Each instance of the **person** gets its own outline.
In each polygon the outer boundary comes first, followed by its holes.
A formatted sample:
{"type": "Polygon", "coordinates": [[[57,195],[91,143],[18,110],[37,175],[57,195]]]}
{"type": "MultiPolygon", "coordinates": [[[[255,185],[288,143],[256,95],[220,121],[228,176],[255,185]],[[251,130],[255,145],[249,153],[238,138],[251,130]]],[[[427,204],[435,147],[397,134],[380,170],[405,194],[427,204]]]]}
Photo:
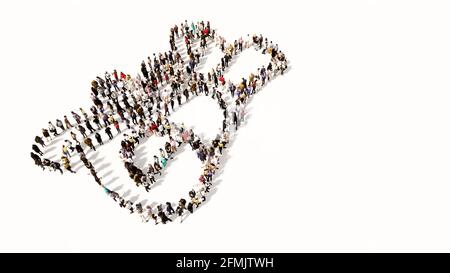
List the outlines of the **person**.
{"type": "Polygon", "coordinates": [[[119,122],[116,120],[115,119],[113,123],[114,125],[114,126],[119,134],[120,132],[121,134],[120,125],[119,127],[119,122]]]}
{"type": "Polygon", "coordinates": [[[58,134],[56,128],[52,123],[50,120],[48,123],[48,127],[50,132],[53,133],[53,134],[55,137],[59,135],[58,134]]]}
{"type": "Polygon", "coordinates": [[[166,202],[166,210],[169,215],[169,216],[175,213],[175,211],[172,206],[170,202],[166,202]]]}
{"type": "Polygon", "coordinates": [[[75,133],[71,131],[70,134],[72,139],[77,142],[78,140],[77,141],[77,137],[76,133],[75,133]]]}
{"type": "Polygon", "coordinates": [[[77,141],[75,147],[76,152],[82,155],[86,154],[84,153],[84,149],[82,148],[81,143],[77,141]]]}
{"type": "Polygon", "coordinates": [[[181,219],[181,221],[183,221],[182,217],[185,209],[186,209],[186,200],[182,198],[178,202],[177,210],[176,211],[178,215],[181,219]]]}
{"type": "Polygon", "coordinates": [[[88,120],[88,116],[86,112],[85,112],[83,108],[80,107],[79,109],[82,114],[84,117],[87,122],[88,120]]]}
{"type": "Polygon", "coordinates": [[[121,208],[125,208],[126,207],[126,203],[124,198],[123,197],[119,197],[119,205],[121,208]]]}
{"type": "Polygon", "coordinates": [[[162,169],[158,162],[156,162],[158,161],[154,162],[154,165],[155,173],[159,173],[157,174],[162,175],[161,173],[161,169],[162,169]]]}
{"type": "Polygon", "coordinates": [[[66,139],[66,140],[63,141],[67,144],[64,145],[68,146],[66,147],[70,149],[70,152],[74,152],[75,148],[73,146],[72,142],[66,139]]]}
{"type": "Polygon", "coordinates": [[[101,182],[100,178],[98,177],[97,173],[93,167],[92,164],[90,169],[89,167],[91,175],[93,176],[96,182],[100,185],[102,185],[101,182]]]}
{"type": "Polygon", "coordinates": [[[219,141],[218,146],[219,151],[222,156],[222,152],[225,146],[225,143],[223,141],[219,141]]]}
{"type": "Polygon", "coordinates": [[[149,192],[151,188],[150,187],[150,183],[146,181],[145,181],[141,183],[144,188],[146,191],[147,192],[149,192]]]}
{"type": "Polygon", "coordinates": [[[222,74],[219,78],[219,80],[223,87],[225,84],[225,80],[222,74]]]}
{"type": "Polygon", "coordinates": [[[187,208],[187,209],[192,215],[193,211],[193,203],[191,202],[189,202],[187,208]]]}
{"type": "Polygon", "coordinates": [[[129,210],[131,215],[132,214],[134,213],[133,203],[131,201],[127,200],[125,203],[125,208],[129,210]]]}
{"type": "Polygon", "coordinates": [[[152,174],[147,173],[147,176],[149,180],[150,184],[152,184],[156,183],[156,181],[154,175],[152,174]]]}
{"type": "Polygon", "coordinates": [[[191,200],[192,204],[197,206],[195,207],[198,208],[201,203],[198,197],[196,196],[194,196],[191,200]]]}
{"type": "Polygon", "coordinates": [[[155,221],[155,225],[157,225],[158,224],[157,217],[155,214],[153,214],[151,206],[147,205],[146,207],[147,211],[147,215],[146,220],[148,223],[149,219],[153,219],[155,221]]]}
{"type": "Polygon", "coordinates": [[[82,135],[82,136],[86,138],[88,137],[86,133],[86,129],[81,125],[80,126],[79,124],[78,129],[82,135]]]}
{"type": "Polygon", "coordinates": [[[65,169],[70,172],[73,173],[77,173],[71,169],[70,162],[68,158],[64,156],[63,157],[62,155],[61,160],[65,169]]]}
{"type": "Polygon", "coordinates": [[[148,166],[148,170],[147,174],[149,175],[153,175],[155,172],[155,170],[152,164],[150,162],[148,166]]]}
{"type": "Polygon", "coordinates": [[[48,130],[44,128],[43,127],[42,132],[43,136],[45,137],[48,142],[50,138],[51,141],[51,137],[48,130]]]}
{"type": "Polygon", "coordinates": [[[35,142],[39,144],[43,147],[47,146],[45,144],[45,143],[41,137],[37,136],[35,138],[35,142]]]}
{"type": "Polygon", "coordinates": [[[167,158],[163,157],[161,157],[161,163],[164,169],[167,165],[167,160],[168,162],[167,158]]]}
{"type": "Polygon", "coordinates": [[[92,142],[92,139],[88,137],[87,136],[84,140],[84,143],[91,149],[95,151],[96,151],[95,147],[92,142]]]}
{"type": "Polygon", "coordinates": [[[41,158],[40,159],[39,155],[36,154],[32,152],[30,154],[32,159],[34,160],[35,164],[36,165],[40,167],[44,170],[45,170],[45,167],[43,166],[41,158]]]}
{"type": "Polygon", "coordinates": [[[200,189],[199,193],[201,198],[202,198],[202,202],[205,202],[206,201],[206,197],[208,191],[209,193],[209,189],[206,188],[209,186],[204,187],[206,186],[202,186],[200,189]]]}
{"type": "Polygon", "coordinates": [[[136,210],[138,214],[141,218],[142,222],[145,222],[146,221],[146,217],[144,215],[144,211],[141,203],[137,203],[136,206],[136,210]]]}
{"type": "Polygon", "coordinates": [[[60,163],[53,161],[50,163],[50,167],[52,167],[54,171],[58,171],[56,170],[60,171],[61,175],[63,174],[63,171],[62,171],[60,163]]]}
{"type": "Polygon", "coordinates": [[[43,153],[36,144],[33,144],[32,146],[32,150],[41,156],[43,156],[43,153]]]}
{"type": "Polygon", "coordinates": [[[95,114],[93,117],[92,121],[93,119],[93,121],[96,125],[98,130],[102,129],[102,127],[98,114],[95,114]]]}
{"type": "Polygon", "coordinates": [[[42,162],[43,166],[46,167],[50,167],[50,165],[51,161],[49,159],[45,158],[44,158],[42,162]]]}
{"type": "Polygon", "coordinates": [[[95,137],[99,145],[103,145],[103,143],[101,135],[97,132],[95,133],[95,137]]]}
{"type": "Polygon", "coordinates": [[[238,122],[237,113],[238,112],[234,111],[232,113],[233,121],[234,126],[235,124],[235,130],[239,129],[238,128],[238,122]]]}
{"type": "Polygon", "coordinates": [[[65,128],[62,121],[58,119],[56,119],[56,126],[60,128],[61,128],[62,131],[65,131],[65,128]]]}
{"type": "Polygon", "coordinates": [[[160,218],[162,223],[165,224],[167,223],[167,221],[173,222],[172,221],[169,217],[168,219],[167,215],[162,211],[160,211],[159,210],[158,215],[160,218]]]}
{"type": "Polygon", "coordinates": [[[110,190],[104,186],[102,186],[107,194],[108,194],[116,203],[118,198],[119,199],[120,197],[118,193],[114,191],[110,190]]]}
{"type": "MultiPolygon", "coordinates": [[[[141,177],[142,177],[139,173],[135,173],[133,177],[133,179],[137,187],[139,187],[139,185],[141,185],[143,181],[142,181],[141,177]]],[[[132,175],[133,174],[129,175],[132,176],[132,175]]]]}
{"type": "Polygon", "coordinates": [[[68,117],[66,116],[64,116],[64,122],[66,126],[67,129],[69,129],[73,127],[73,126],[68,119],[68,117]]]}
{"type": "Polygon", "coordinates": [[[108,125],[105,130],[105,131],[111,141],[113,139],[113,135],[112,134],[111,129],[108,125]]]}
{"type": "Polygon", "coordinates": [[[95,131],[90,122],[88,119],[86,119],[85,124],[87,129],[89,130],[91,134],[95,132],[93,131],[95,131]]]}
{"type": "Polygon", "coordinates": [[[73,117],[80,126],[81,123],[81,117],[76,113],[72,111],[71,112],[71,113],[73,117]]]}
{"type": "Polygon", "coordinates": [[[70,152],[68,146],[67,146],[63,144],[62,147],[62,151],[63,155],[69,158],[71,157],[70,152]]]}

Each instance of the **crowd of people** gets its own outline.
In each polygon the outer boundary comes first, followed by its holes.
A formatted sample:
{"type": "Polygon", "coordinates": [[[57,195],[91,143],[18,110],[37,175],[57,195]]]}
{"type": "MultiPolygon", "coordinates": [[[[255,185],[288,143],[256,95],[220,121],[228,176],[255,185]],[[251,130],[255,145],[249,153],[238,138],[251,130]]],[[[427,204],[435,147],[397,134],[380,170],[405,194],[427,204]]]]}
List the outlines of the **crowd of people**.
{"type": "Polygon", "coordinates": [[[42,131],[42,135],[35,136],[35,142],[32,146],[31,156],[37,166],[62,173],[61,163],[66,172],[75,173],[70,160],[75,154],[79,157],[94,179],[119,206],[139,215],[144,222],[152,221],[164,224],[177,218],[182,220],[185,215],[191,214],[205,201],[213,183],[213,178],[220,165],[220,158],[229,141],[230,135],[237,130],[245,116],[245,106],[251,96],[255,94],[275,76],[284,73],[288,66],[285,56],[276,45],[261,35],[246,36],[229,43],[212,29],[209,22],[202,21],[190,24],[186,21],[170,29],[170,51],[153,55],[141,63],[140,72],[135,78],[114,69],[112,73],[105,72],[103,77],[98,76],[91,83],[91,99],[93,104],[89,114],[82,108],[71,112],[72,121],[66,116],[55,121],[56,126],[51,122],[42,131]],[[86,157],[87,152],[105,144],[103,139],[106,135],[110,140],[119,135],[123,137],[119,154],[130,177],[137,187],[141,186],[148,192],[157,181],[170,160],[174,158],[181,145],[189,144],[202,164],[202,170],[197,183],[185,198],[181,198],[177,204],[166,202],[155,207],[134,203],[104,185],[93,165],[86,157]],[[218,103],[223,112],[222,128],[211,143],[206,143],[190,129],[170,121],[168,117],[181,106],[199,95],[209,96],[218,103]],[[252,47],[271,57],[269,64],[261,67],[237,84],[225,79],[224,75],[235,56],[247,49],[252,47]],[[154,161],[145,168],[134,163],[136,146],[144,139],[155,135],[167,139],[165,145],[159,149],[159,154],[153,157],[154,161]],[[209,43],[219,47],[223,53],[220,63],[205,74],[198,71],[207,49],[209,43]],[[70,139],[65,139],[61,149],[61,161],[53,161],[44,157],[47,145],[55,138],[69,131],[70,139]]]}

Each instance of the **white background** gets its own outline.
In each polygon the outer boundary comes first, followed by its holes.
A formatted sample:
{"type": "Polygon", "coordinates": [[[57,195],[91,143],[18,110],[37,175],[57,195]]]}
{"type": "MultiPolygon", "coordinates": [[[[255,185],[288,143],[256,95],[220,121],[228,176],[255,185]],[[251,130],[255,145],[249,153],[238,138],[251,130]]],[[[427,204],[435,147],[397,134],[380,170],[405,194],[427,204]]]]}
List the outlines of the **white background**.
{"type": "Polygon", "coordinates": [[[449,170],[450,158],[450,80],[450,2],[443,1],[221,1],[71,1],[2,1],[0,5],[0,52],[2,120],[1,146],[0,251],[213,251],[450,251],[450,174],[449,170]],[[290,61],[291,71],[273,82],[251,101],[248,124],[239,131],[215,194],[207,204],[181,224],[158,225],[144,224],[112,203],[86,174],[64,175],[42,172],[28,156],[34,137],[47,122],[89,103],[89,85],[92,78],[114,68],[135,75],[138,71],[140,62],[152,53],[168,50],[168,31],[171,26],[186,20],[209,20],[220,33],[231,40],[248,33],[262,33],[277,42],[290,61]]]}

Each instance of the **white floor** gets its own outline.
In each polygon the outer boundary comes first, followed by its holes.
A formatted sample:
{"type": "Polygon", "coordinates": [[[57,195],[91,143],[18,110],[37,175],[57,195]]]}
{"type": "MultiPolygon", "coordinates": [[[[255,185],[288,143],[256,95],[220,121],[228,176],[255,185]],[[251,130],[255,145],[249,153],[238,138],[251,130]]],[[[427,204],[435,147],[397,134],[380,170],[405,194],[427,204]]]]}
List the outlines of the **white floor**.
{"type": "MultiPolygon", "coordinates": [[[[445,2],[372,1],[278,1],[274,3],[231,1],[229,5],[213,8],[208,0],[193,9],[183,0],[169,16],[152,16],[152,10],[164,9],[165,3],[96,1],[88,6],[78,1],[28,1],[0,4],[0,23],[3,33],[1,54],[2,98],[1,114],[3,118],[1,174],[2,192],[0,199],[0,251],[387,251],[450,251],[449,220],[450,160],[449,91],[450,39],[447,34],[449,4],[445,2]],[[230,147],[226,164],[216,182],[217,188],[207,203],[181,224],[156,225],[144,224],[111,201],[84,171],[75,175],[44,172],[34,166],[29,154],[33,138],[47,122],[81,107],[88,109],[90,79],[113,69],[136,75],[141,61],[154,52],[167,51],[169,27],[184,20],[207,20],[230,40],[255,32],[271,37],[286,54],[292,68],[287,74],[276,79],[252,99],[247,108],[249,116],[230,147]],[[247,15],[252,9],[259,17],[247,15]]],[[[126,175],[118,156],[120,138],[116,139],[89,157],[95,157],[111,187],[150,203],[175,198],[190,189],[192,180],[197,181],[200,162],[188,148],[169,167],[164,181],[149,194],[133,185],[126,175]]],[[[216,104],[209,104],[207,98],[199,97],[174,114],[173,118],[194,127],[206,137],[213,136],[220,126],[221,114],[216,104]]],[[[239,59],[227,76],[237,80],[259,65],[257,57],[250,54],[239,59]]],[[[160,139],[149,139],[140,149],[142,165],[151,159],[160,139]]]]}

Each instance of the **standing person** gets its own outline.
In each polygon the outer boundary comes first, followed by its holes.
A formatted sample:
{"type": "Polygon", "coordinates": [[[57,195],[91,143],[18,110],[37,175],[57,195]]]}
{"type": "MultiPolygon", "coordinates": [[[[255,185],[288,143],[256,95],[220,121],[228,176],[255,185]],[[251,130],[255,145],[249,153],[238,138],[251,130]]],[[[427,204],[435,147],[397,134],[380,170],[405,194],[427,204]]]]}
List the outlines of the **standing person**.
{"type": "Polygon", "coordinates": [[[81,124],[80,126],[79,124],[78,129],[82,135],[83,137],[87,138],[86,130],[81,124]]]}
{"type": "Polygon", "coordinates": [[[100,178],[98,177],[97,173],[93,167],[91,167],[90,170],[91,175],[93,176],[96,182],[100,185],[102,185],[101,182],[100,178]]]}
{"type": "Polygon", "coordinates": [[[175,213],[175,211],[172,206],[170,202],[166,202],[166,210],[169,215],[169,216],[175,213]]]}
{"type": "Polygon", "coordinates": [[[71,169],[71,167],[70,162],[68,158],[64,156],[63,157],[62,155],[61,160],[63,164],[65,169],[72,173],[77,173],[71,169]]]}
{"type": "Polygon", "coordinates": [[[35,142],[39,144],[43,147],[47,146],[45,144],[45,143],[41,137],[37,136],[35,138],[35,142]]]}
{"type": "Polygon", "coordinates": [[[235,130],[239,129],[238,128],[238,122],[237,113],[235,109],[232,113],[233,121],[234,126],[235,124],[235,130]]]}
{"type": "Polygon", "coordinates": [[[201,176],[200,174],[199,180],[201,184],[205,184],[206,180],[205,176],[202,174],[201,176]]]}
{"type": "Polygon", "coordinates": [[[84,117],[87,122],[88,120],[88,116],[86,112],[85,112],[83,108],[79,108],[80,111],[84,117]]]}
{"type": "Polygon", "coordinates": [[[157,225],[158,224],[157,217],[155,214],[153,214],[151,206],[147,205],[146,207],[147,211],[147,223],[150,218],[154,220],[155,221],[155,225],[157,225]]]}
{"type": "Polygon", "coordinates": [[[32,146],[32,150],[41,156],[43,156],[43,153],[36,144],[33,144],[32,146]]]}
{"type": "Polygon", "coordinates": [[[187,208],[187,209],[192,215],[193,211],[193,203],[191,202],[189,202],[187,208]]]}
{"type": "Polygon", "coordinates": [[[186,209],[185,204],[186,204],[186,200],[182,198],[181,198],[178,203],[178,205],[176,211],[179,217],[181,217],[182,216],[185,209],[186,209]]]}
{"type": "Polygon", "coordinates": [[[66,126],[67,129],[69,129],[73,127],[73,126],[68,119],[68,118],[65,114],[64,118],[64,122],[66,126]]]}
{"type": "Polygon", "coordinates": [[[119,197],[119,205],[121,208],[125,208],[126,207],[126,203],[124,198],[123,197],[119,197]]]}
{"type": "Polygon", "coordinates": [[[70,134],[72,138],[74,141],[78,141],[77,138],[77,137],[76,133],[72,132],[70,132],[70,134]]]}
{"type": "Polygon", "coordinates": [[[117,120],[113,120],[115,121],[113,122],[115,129],[116,127],[117,133],[121,133],[121,132],[120,128],[119,123],[117,120]]]}
{"type": "Polygon", "coordinates": [[[167,221],[173,222],[172,221],[169,217],[168,219],[167,215],[162,211],[160,211],[159,210],[158,215],[160,218],[163,224],[166,224],[167,221]]]}
{"type": "Polygon", "coordinates": [[[225,147],[225,143],[222,141],[221,140],[218,144],[218,146],[220,154],[222,154],[222,152],[225,147]]]}
{"type": "Polygon", "coordinates": [[[146,181],[145,181],[141,183],[145,189],[147,193],[148,192],[149,192],[151,188],[150,187],[150,183],[146,181]]]}
{"type": "Polygon", "coordinates": [[[133,203],[131,201],[127,200],[125,204],[125,208],[129,210],[130,210],[130,214],[134,213],[133,203]]]}
{"type": "Polygon", "coordinates": [[[266,77],[266,70],[264,66],[263,65],[259,71],[260,71],[260,77],[262,81],[262,85],[265,85],[266,77]]]}
{"type": "Polygon", "coordinates": [[[54,171],[58,171],[56,170],[60,171],[61,174],[63,174],[63,169],[62,171],[60,163],[53,161],[50,163],[50,167],[53,168],[54,171]]]}
{"type": "Polygon", "coordinates": [[[227,127],[227,119],[225,119],[227,118],[223,119],[222,124],[222,132],[226,132],[225,131],[227,127]]]}
{"type": "Polygon", "coordinates": [[[102,117],[102,119],[106,128],[108,126],[110,125],[109,118],[107,114],[103,114],[102,117]]]}
{"type": "Polygon", "coordinates": [[[116,82],[120,80],[118,78],[118,74],[115,68],[113,71],[113,75],[116,82]]]}
{"type": "Polygon", "coordinates": [[[33,159],[36,165],[40,167],[44,170],[45,170],[45,166],[44,168],[41,158],[40,159],[39,155],[36,154],[32,152],[30,154],[32,159],[33,159]]]}
{"type": "Polygon", "coordinates": [[[176,96],[177,102],[178,100],[178,105],[181,106],[182,104],[181,100],[182,100],[181,92],[178,91],[176,96]]]}
{"type": "Polygon", "coordinates": [[[225,84],[225,80],[222,74],[219,78],[219,80],[223,87],[225,84]]]}
{"type": "Polygon", "coordinates": [[[64,145],[62,145],[62,151],[63,155],[69,158],[71,157],[70,152],[68,146],[64,145]]]}
{"type": "Polygon", "coordinates": [[[89,130],[91,134],[95,132],[93,131],[95,131],[90,122],[88,119],[86,119],[85,124],[87,129],[89,130]]]}
{"type": "Polygon", "coordinates": [[[100,130],[102,128],[98,114],[95,114],[93,117],[93,121],[96,125],[98,130],[100,130]]]}
{"type": "Polygon", "coordinates": [[[95,133],[95,137],[99,145],[103,145],[103,143],[101,135],[97,132],[95,133]]]}
{"type": "Polygon", "coordinates": [[[157,172],[159,175],[163,175],[161,173],[161,169],[162,169],[158,162],[154,162],[155,175],[157,172]]]}
{"type": "Polygon", "coordinates": [[[72,111],[71,112],[71,113],[74,119],[76,120],[77,124],[81,124],[81,117],[76,113],[72,111]]]}
{"type": "Polygon", "coordinates": [[[43,136],[45,137],[48,142],[50,138],[51,141],[51,137],[48,130],[44,128],[43,127],[42,132],[43,136]]]}
{"type": "Polygon", "coordinates": [[[105,130],[105,132],[108,136],[111,141],[113,138],[113,136],[111,132],[111,129],[108,125],[105,130]]]}
{"type": "Polygon", "coordinates": [[[151,184],[157,183],[156,182],[155,178],[153,174],[149,174],[148,172],[147,176],[151,184]]]}
{"type": "Polygon", "coordinates": [[[167,158],[163,157],[161,157],[161,163],[164,169],[167,165],[167,158]]]}
{"type": "Polygon", "coordinates": [[[145,222],[145,217],[143,213],[144,211],[141,203],[137,203],[136,206],[136,210],[139,215],[141,218],[142,222],[145,222]]]}
{"type": "Polygon", "coordinates": [[[62,121],[58,119],[56,119],[56,126],[60,128],[61,128],[62,131],[65,131],[65,128],[62,121]]]}
{"type": "Polygon", "coordinates": [[[196,208],[198,208],[201,203],[198,197],[196,196],[194,196],[191,200],[192,204],[196,205],[196,208]]]}
{"type": "Polygon", "coordinates": [[[148,170],[147,174],[149,175],[153,175],[155,172],[155,170],[152,164],[150,162],[148,166],[148,170]]]}
{"type": "Polygon", "coordinates": [[[84,140],[84,143],[91,149],[95,151],[96,151],[95,147],[92,142],[92,139],[88,137],[87,136],[84,140]]]}
{"type": "Polygon", "coordinates": [[[82,147],[80,142],[77,142],[75,146],[75,149],[77,153],[81,155],[85,155],[84,150],[82,147]]]}
{"type": "Polygon", "coordinates": [[[48,127],[50,132],[53,133],[53,134],[55,137],[59,135],[58,134],[56,128],[52,123],[50,120],[48,123],[48,127]]]}
{"type": "Polygon", "coordinates": [[[42,162],[43,166],[45,167],[49,167],[50,169],[50,163],[51,163],[49,159],[45,158],[44,158],[42,162]]]}
{"type": "Polygon", "coordinates": [[[64,140],[64,142],[65,142],[67,147],[69,148],[72,153],[75,149],[73,146],[72,142],[68,140],[64,140]]]}
{"type": "Polygon", "coordinates": [[[238,117],[239,115],[239,123],[242,124],[240,123],[244,122],[245,118],[245,106],[244,104],[240,104],[238,107],[238,109],[237,109],[239,112],[238,117]]]}

